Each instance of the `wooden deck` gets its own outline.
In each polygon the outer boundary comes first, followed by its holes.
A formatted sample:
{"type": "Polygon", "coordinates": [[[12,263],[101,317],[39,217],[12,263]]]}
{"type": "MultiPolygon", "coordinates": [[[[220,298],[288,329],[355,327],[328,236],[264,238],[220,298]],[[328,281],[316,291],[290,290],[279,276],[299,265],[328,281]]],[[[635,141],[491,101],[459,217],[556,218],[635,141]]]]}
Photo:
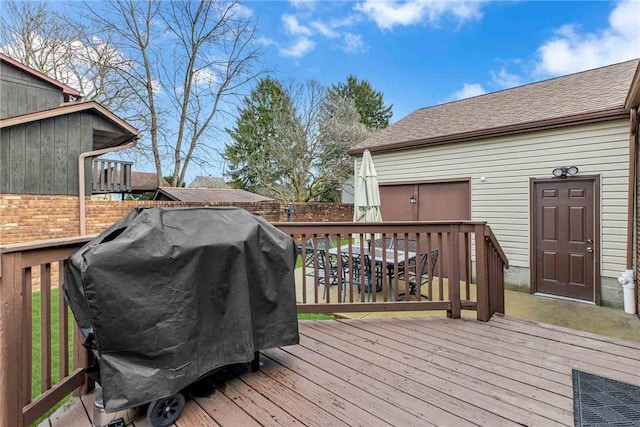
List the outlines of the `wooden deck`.
{"type": "MultiPolygon", "coordinates": [[[[291,425],[328,426],[358,425],[375,426],[443,425],[450,426],[481,425],[493,426],[514,425],[542,426],[573,425],[572,372],[573,368],[640,385],[640,344],[559,327],[495,316],[490,322],[436,318],[406,318],[375,320],[304,321],[300,323],[300,345],[263,351],[261,372],[252,373],[245,369],[236,377],[230,377],[211,394],[191,398],[177,426],[216,426],[291,425]]],[[[50,426],[84,426],[89,425],[92,399],[84,397],[86,409],[78,401],[50,418],[50,426]]],[[[145,420],[134,424],[139,427],[149,425],[145,420]]]]}

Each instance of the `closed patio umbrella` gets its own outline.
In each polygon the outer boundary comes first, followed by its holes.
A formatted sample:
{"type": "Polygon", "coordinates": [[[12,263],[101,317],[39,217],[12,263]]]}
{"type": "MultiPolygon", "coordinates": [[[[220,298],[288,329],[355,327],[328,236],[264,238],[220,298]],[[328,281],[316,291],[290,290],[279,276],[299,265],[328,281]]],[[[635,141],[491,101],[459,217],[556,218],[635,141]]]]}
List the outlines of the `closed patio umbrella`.
{"type": "Polygon", "coordinates": [[[363,154],[361,167],[359,172],[356,177],[354,201],[354,222],[382,222],[380,195],[377,176],[371,155],[369,151],[365,150],[363,154]]]}

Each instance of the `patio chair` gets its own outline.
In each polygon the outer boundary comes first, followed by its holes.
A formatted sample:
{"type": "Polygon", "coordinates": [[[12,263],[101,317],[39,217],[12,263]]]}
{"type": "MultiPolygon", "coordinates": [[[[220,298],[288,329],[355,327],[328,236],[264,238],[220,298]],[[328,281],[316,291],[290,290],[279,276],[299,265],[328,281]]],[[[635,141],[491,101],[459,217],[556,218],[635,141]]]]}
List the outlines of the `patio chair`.
{"type": "MultiPolygon", "coordinates": [[[[330,287],[339,283],[338,278],[340,274],[343,274],[339,269],[337,255],[328,253],[326,245],[325,239],[319,239],[315,243],[313,239],[309,239],[305,252],[305,265],[308,269],[306,275],[310,277],[318,277],[318,284],[324,286],[323,295],[323,299],[326,298],[326,287],[328,282],[330,287]],[[317,258],[317,272],[315,269],[316,265],[314,259],[317,258]]],[[[330,243],[331,246],[331,239],[329,239],[330,243]]],[[[344,283],[344,275],[343,276],[344,283]]]]}
{"type": "Polygon", "coordinates": [[[371,260],[370,255],[366,254],[363,256],[353,260],[353,281],[349,284],[357,286],[358,293],[361,293],[361,286],[364,286],[364,290],[367,295],[367,302],[371,301],[371,294],[374,288],[376,293],[382,291],[383,272],[376,263],[375,271],[372,271],[371,264],[371,260]],[[362,275],[362,271],[360,265],[361,260],[364,262],[364,276],[362,275]]]}
{"type": "MultiPolygon", "coordinates": [[[[430,300],[430,297],[421,293],[421,286],[428,283],[432,279],[439,253],[439,249],[434,249],[430,252],[421,253],[418,265],[409,265],[407,278],[409,287],[409,294],[403,293],[398,294],[398,302],[407,299],[412,296],[418,301],[423,300],[430,300]]],[[[399,272],[398,277],[401,280],[405,280],[404,268],[403,270],[399,272]]]]}

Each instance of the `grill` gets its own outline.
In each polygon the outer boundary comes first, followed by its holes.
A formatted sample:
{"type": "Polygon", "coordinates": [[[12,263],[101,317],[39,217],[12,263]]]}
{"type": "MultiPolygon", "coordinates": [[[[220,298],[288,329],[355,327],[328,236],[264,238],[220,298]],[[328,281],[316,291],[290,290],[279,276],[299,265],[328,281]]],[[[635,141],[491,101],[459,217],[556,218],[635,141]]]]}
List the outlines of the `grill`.
{"type": "Polygon", "coordinates": [[[105,414],[148,404],[147,417],[154,426],[169,425],[179,417],[184,401],[180,390],[226,365],[251,362],[253,370],[258,368],[258,351],[265,349],[296,344],[298,340],[294,277],[295,247],[291,238],[260,217],[238,208],[137,208],[75,253],[70,259],[65,272],[64,293],[78,325],[86,339],[85,344],[95,355],[96,365],[91,369],[101,389],[105,414]]]}

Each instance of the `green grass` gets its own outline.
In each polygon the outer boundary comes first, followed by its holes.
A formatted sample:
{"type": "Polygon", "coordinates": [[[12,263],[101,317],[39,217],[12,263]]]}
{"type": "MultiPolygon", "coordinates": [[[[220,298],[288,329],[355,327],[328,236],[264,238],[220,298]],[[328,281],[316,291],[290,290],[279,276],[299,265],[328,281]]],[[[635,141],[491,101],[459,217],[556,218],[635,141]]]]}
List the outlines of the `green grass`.
{"type": "MultiPolygon", "coordinates": [[[[40,292],[34,292],[32,296],[32,400],[41,395],[41,338],[42,334],[41,325],[41,296],[40,292]]],[[[59,365],[60,357],[58,349],[59,337],[59,306],[58,302],[59,294],[58,288],[51,291],[51,344],[52,348],[51,361],[51,368],[52,384],[56,384],[60,379],[59,365]]],[[[71,371],[73,348],[72,340],[73,334],[73,317],[69,313],[69,366],[71,371]]],[[[33,425],[37,425],[48,417],[59,407],[70,399],[70,395],[65,398],[36,421],[33,425]]]]}
{"type": "Polygon", "coordinates": [[[298,316],[298,320],[332,320],[336,318],[334,315],[321,313],[299,313],[298,316]]]}

